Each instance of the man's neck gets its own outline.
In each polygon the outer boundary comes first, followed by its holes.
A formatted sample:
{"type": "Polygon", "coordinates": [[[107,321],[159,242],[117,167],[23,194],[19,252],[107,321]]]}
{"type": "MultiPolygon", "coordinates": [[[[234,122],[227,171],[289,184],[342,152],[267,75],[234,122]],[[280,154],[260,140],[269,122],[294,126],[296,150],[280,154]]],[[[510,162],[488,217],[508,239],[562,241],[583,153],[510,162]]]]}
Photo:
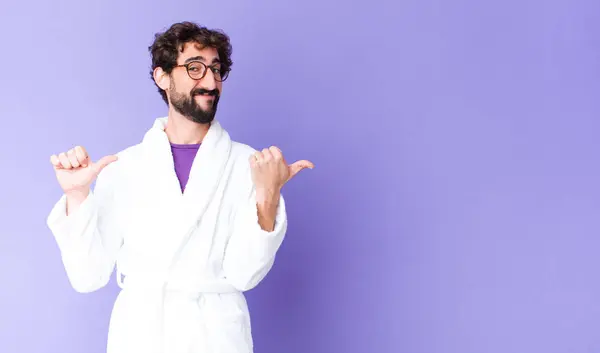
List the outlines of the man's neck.
{"type": "Polygon", "coordinates": [[[191,121],[177,112],[170,110],[169,113],[165,131],[170,142],[176,144],[200,144],[209,130],[210,124],[199,124],[191,121]]]}

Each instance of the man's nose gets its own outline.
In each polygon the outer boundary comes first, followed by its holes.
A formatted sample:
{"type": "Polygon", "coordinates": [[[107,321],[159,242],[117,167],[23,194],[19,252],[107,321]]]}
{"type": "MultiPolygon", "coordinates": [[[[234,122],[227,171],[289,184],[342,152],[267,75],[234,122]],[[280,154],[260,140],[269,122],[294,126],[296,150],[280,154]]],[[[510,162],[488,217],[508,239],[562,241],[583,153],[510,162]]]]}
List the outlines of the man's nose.
{"type": "Polygon", "coordinates": [[[201,86],[205,89],[210,90],[212,90],[216,88],[216,81],[214,75],[214,73],[209,69],[204,76],[199,82],[201,86]]]}

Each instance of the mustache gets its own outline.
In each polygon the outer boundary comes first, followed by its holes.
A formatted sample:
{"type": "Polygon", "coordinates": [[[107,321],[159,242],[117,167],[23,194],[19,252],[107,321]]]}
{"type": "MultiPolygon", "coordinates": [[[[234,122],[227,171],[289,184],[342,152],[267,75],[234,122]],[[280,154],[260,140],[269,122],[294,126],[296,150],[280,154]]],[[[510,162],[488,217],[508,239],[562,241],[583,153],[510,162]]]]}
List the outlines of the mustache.
{"type": "Polygon", "coordinates": [[[191,94],[192,96],[199,95],[207,95],[211,96],[218,97],[219,95],[220,94],[218,89],[208,90],[200,88],[192,91],[191,94]]]}

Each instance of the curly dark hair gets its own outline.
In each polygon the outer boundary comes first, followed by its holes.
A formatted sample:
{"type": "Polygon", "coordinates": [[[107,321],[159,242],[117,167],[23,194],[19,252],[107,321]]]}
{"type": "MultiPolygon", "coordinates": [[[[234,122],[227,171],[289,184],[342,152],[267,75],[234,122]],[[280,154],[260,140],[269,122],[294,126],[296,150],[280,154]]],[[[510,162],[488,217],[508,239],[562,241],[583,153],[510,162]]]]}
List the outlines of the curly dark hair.
{"type": "MultiPolygon", "coordinates": [[[[177,64],[177,59],[180,52],[182,52],[185,44],[191,42],[195,42],[204,47],[212,47],[216,49],[219,55],[222,73],[224,74],[229,72],[233,63],[231,59],[232,48],[229,37],[225,33],[220,30],[207,28],[191,22],[187,21],[173,24],[167,31],[155,34],[155,38],[153,43],[148,49],[152,57],[152,64],[150,73],[152,80],[154,70],[158,67],[162,68],[169,75],[177,64]]],[[[168,104],[167,93],[155,84],[164,101],[168,104]]]]}

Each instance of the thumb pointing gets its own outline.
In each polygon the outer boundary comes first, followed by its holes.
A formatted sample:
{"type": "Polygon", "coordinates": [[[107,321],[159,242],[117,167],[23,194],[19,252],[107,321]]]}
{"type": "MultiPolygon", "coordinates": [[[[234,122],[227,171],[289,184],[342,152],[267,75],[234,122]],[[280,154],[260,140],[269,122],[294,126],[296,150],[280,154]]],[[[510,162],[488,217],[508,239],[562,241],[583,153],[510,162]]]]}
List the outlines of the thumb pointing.
{"type": "Polygon", "coordinates": [[[314,168],[314,164],[311,162],[307,160],[301,160],[289,165],[289,167],[290,175],[288,180],[295,176],[295,175],[303,169],[307,168],[312,169],[314,168]]]}
{"type": "Polygon", "coordinates": [[[110,155],[102,158],[92,165],[96,174],[99,174],[105,167],[114,162],[119,158],[115,155],[110,155]]]}

